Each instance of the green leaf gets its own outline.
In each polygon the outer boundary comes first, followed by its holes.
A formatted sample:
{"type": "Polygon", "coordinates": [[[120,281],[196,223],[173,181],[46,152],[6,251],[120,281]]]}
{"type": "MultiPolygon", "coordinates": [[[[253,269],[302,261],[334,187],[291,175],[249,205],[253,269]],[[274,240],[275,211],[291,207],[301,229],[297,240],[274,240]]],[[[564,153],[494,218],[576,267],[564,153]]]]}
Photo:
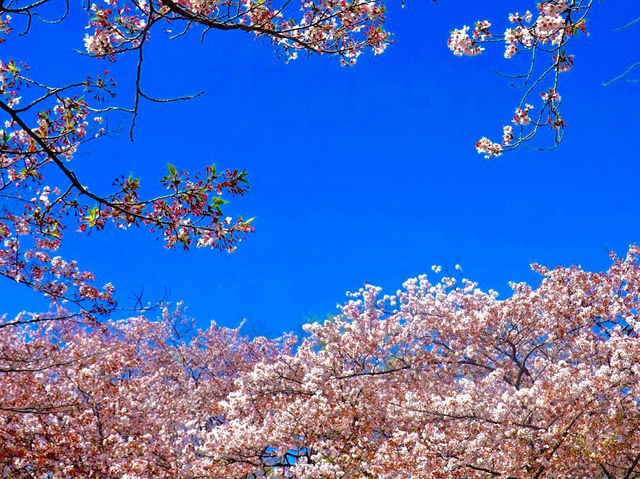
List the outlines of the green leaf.
{"type": "Polygon", "coordinates": [[[228,201],[221,198],[217,196],[216,196],[212,198],[211,202],[211,206],[217,206],[226,204],[228,201]]]}
{"type": "Polygon", "coordinates": [[[88,225],[91,227],[95,226],[96,220],[98,216],[98,209],[97,207],[93,207],[89,212],[87,216],[85,216],[85,220],[86,220],[88,225]]]}

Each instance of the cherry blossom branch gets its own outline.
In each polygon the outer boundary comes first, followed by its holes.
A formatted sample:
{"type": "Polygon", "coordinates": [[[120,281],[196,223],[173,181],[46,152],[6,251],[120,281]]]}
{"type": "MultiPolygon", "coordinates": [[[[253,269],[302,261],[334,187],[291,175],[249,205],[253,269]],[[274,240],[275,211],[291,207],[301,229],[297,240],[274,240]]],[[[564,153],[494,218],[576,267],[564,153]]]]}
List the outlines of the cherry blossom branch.
{"type": "Polygon", "coordinates": [[[543,52],[546,58],[551,57],[551,62],[532,82],[523,95],[512,122],[520,130],[516,136],[513,125],[504,125],[502,142],[497,143],[484,137],[476,143],[476,150],[488,158],[501,155],[504,151],[510,151],[530,142],[538,134],[540,127],[549,126],[553,132],[553,144],[548,147],[535,147],[535,149],[544,150],[556,148],[562,140],[565,123],[560,113],[560,97],[558,93],[559,75],[571,69],[574,57],[565,53],[565,48],[571,38],[582,32],[586,34],[586,19],[593,4],[592,0],[549,0],[538,4],[538,17],[532,25],[533,15],[529,10],[523,15],[515,13],[509,15],[509,20],[516,24],[515,28],[508,28],[503,36],[491,34],[491,23],[487,20],[478,21],[470,36],[468,26],[453,31],[449,40],[449,47],[455,55],[475,56],[479,54],[485,49],[480,45],[497,41],[504,41],[506,46],[504,54],[505,58],[511,58],[521,51],[529,51],[531,56],[528,71],[518,77],[523,78],[525,87],[534,75],[536,65],[539,61],[536,52],[543,52]],[[535,106],[528,101],[534,92],[544,82],[550,83],[548,90],[539,92],[543,103],[538,119],[531,118],[530,112],[535,106]]]}

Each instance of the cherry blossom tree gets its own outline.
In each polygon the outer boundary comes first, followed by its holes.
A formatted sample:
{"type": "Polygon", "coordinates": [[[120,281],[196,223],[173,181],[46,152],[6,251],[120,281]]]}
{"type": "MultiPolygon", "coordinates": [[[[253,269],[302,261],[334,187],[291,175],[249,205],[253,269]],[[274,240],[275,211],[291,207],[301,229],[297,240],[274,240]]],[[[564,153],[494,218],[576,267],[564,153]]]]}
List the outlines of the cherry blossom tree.
{"type": "Polygon", "coordinates": [[[43,323],[39,328],[0,327],[0,384],[4,392],[0,404],[0,477],[167,477],[205,477],[209,459],[197,451],[201,436],[223,420],[221,407],[224,400],[238,389],[237,378],[250,371],[254,364],[287,350],[292,340],[272,341],[260,338],[250,341],[235,331],[213,325],[206,331],[194,331],[191,321],[185,320],[180,308],[172,310],[165,306],[160,322],[138,317],[119,322],[105,322],[91,329],[71,321],[43,323]]]}
{"type": "MultiPolygon", "coordinates": [[[[241,170],[220,171],[209,165],[201,172],[184,172],[171,165],[160,176],[165,195],[142,197],[139,179],[132,176],[115,178],[112,192],[99,193],[82,181],[71,166],[78,151],[107,133],[103,116],[117,111],[131,116],[131,139],[141,102],[187,101],[190,97],[162,99],[152,97],[141,89],[144,53],[152,28],[159,33],[180,28],[184,34],[199,27],[201,35],[211,29],[240,30],[267,37],[291,60],[301,51],[338,56],[344,64],[352,64],[365,47],[380,53],[389,42],[381,26],[384,10],[377,2],[306,3],[299,20],[284,19],[282,9],[265,2],[183,2],[107,1],[90,5],[84,45],[88,54],[110,62],[128,54],[139,58],[132,80],[136,88],[131,108],[118,104],[116,81],[100,66],[95,74],[66,85],[45,85],[20,58],[0,62],[0,107],[4,116],[0,157],[0,274],[47,296],[52,302],[50,311],[0,318],[0,380],[4,392],[0,405],[0,474],[4,477],[208,477],[216,464],[197,448],[207,433],[223,420],[221,405],[239,387],[238,376],[251,370],[254,363],[288,352],[293,341],[287,337],[275,342],[260,338],[250,341],[236,331],[213,327],[204,332],[184,331],[182,320],[166,312],[159,323],[136,317],[120,322],[102,320],[116,309],[112,286],[96,287],[93,274],[79,269],[77,263],[55,256],[70,226],[80,231],[99,230],[111,223],[117,227],[144,226],[163,237],[168,247],[193,245],[234,251],[237,241],[252,230],[251,220],[224,216],[222,209],[227,195],[242,195],[248,191],[246,173],[241,170]]],[[[46,4],[65,7],[62,3],[39,0],[29,3],[16,1],[0,2],[0,39],[11,41],[13,34],[27,34],[46,4]]],[[[60,21],[68,14],[63,8],[60,21]]]]}
{"type": "MultiPolygon", "coordinates": [[[[233,251],[237,242],[253,229],[250,220],[225,216],[223,209],[227,195],[242,195],[248,191],[246,173],[241,170],[219,170],[210,165],[200,172],[185,172],[171,165],[159,176],[165,195],[143,197],[138,177],[115,178],[112,192],[98,193],[77,176],[72,166],[78,151],[107,133],[103,116],[115,111],[130,115],[132,139],[140,103],[185,100],[190,98],[153,99],[141,89],[144,52],[152,31],[182,30],[182,35],[200,27],[200,35],[211,29],[241,30],[269,38],[291,60],[299,50],[337,56],[345,64],[351,64],[365,47],[379,52],[388,44],[381,26],[384,10],[379,2],[306,3],[299,20],[284,19],[281,8],[266,2],[107,1],[88,6],[86,52],[102,61],[95,74],[66,85],[45,85],[20,58],[0,62],[0,108],[4,115],[0,154],[0,274],[47,296],[52,302],[50,311],[0,318],[0,382],[4,391],[0,406],[0,476],[9,477],[203,477],[212,466],[209,458],[197,450],[202,435],[222,421],[221,403],[238,388],[237,377],[251,369],[253,364],[289,350],[291,339],[274,342],[259,338],[250,342],[236,331],[213,327],[204,332],[184,331],[182,320],[166,312],[159,323],[136,317],[120,322],[102,320],[116,309],[113,286],[96,287],[93,273],[80,270],[75,262],[55,256],[69,227],[82,231],[99,230],[111,223],[117,227],[144,226],[163,237],[168,247],[193,245],[233,251]],[[123,55],[137,55],[137,68],[131,79],[136,89],[129,108],[118,103],[116,81],[104,69],[104,61],[116,61],[123,55]]],[[[0,41],[11,41],[13,35],[26,35],[46,5],[62,7],[60,22],[67,16],[64,3],[39,0],[30,3],[16,1],[0,2],[0,41]]]]}
{"type": "Polygon", "coordinates": [[[543,278],[538,288],[512,283],[513,296],[500,301],[495,292],[484,293],[470,280],[446,276],[433,283],[424,275],[408,281],[393,295],[384,295],[372,285],[354,293],[335,318],[306,326],[308,335],[296,348],[293,335],[274,340],[243,338],[238,331],[213,326],[205,331],[196,331],[179,310],[164,309],[160,322],[139,317],[87,327],[70,322],[48,322],[39,328],[0,327],[0,436],[0,469],[4,477],[175,477],[404,478],[544,478],[559,477],[628,478],[640,476],[638,328],[640,305],[640,248],[632,247],[625,258],[614,258],[606,272],[591,273],[574,266],[551,269],[533,265],[543,278]]]}
{"type": "Polygon", "coordinates": [[[308,336],[295,353],[258,363],[224,404],[225,421],[211,431],[199,447],[222,467],[211,477],[259,477],[276,468],[283,477],[426,478],[538,478],[547,477],[631,478],[640,476],[638,361],[639,345],[637,331],[640,284],[639,249],[632,246],[626,258],[615,258],[611,267],[604,273],[591,273],[576,267],[550,269],[533,265],[544,278],[537,289],[521,283],[512,284],[513,296],[501,301],[494,292],[484,293],[470,280],[445,277],[433,284],[426,275],[407,281],[395,295],[382,295],[379,288],[367,286],[342,307],[341,314],[327,322],[307,326],[308,336]]]}

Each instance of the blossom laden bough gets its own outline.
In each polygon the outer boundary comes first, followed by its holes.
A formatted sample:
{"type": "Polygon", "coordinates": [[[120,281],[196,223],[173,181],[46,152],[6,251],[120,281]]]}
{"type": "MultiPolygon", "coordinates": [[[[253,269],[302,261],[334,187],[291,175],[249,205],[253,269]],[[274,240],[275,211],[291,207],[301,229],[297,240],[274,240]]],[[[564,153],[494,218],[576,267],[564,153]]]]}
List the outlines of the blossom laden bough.
{"type": "MultiPolygon", "coordinates": [[[[586,25],[586,18],[592,6],[592,0],[551,0],[538,3],[538,12],[536,17],[528,10],[523,14],[516,12],[508,15],[508,20],[516,26],[509,26],[501,36],[490,31],[491,23],[487,20],[478,21],[470,35],[468,26],[452,31],[448,44],[454,55],[461,56],[476,56],[484,51],[483,44],[500,41],[505,43],[504,57],[509,60],[521,53],[528,52],[530,56],[530,66],[525,74],[517,77],[521,79],[525,92],[516,111],[514,122],[518,128],[515,133],[511,130],[503,135],[503,142],[495,143],[484,137],[475,144],[478,152],[489,158],[517,148],[536,137],[541,127],[547,126],[551,129],[553,139],[551,149],[559,145],[563,137],[565,124],[560,112],[560,97],[557,93],[561,73],[571,70],[573,63],[573,55],[566,53],[565,49],[570,40],[580,33],[587,34],[586,25]],[[542,84],[550,85],[548,90],[554,92],[553,101],[544,101],[536,119],[528,114],[533,107],[530,103],[542,84]],[[541,58],[548,58],[548,64],[539,69],[541,58]]],[[[541,91],[542,99],[548,100],[541,91]]]]}
{"type": "Polygon", "coordinates": [[[271,1],[237,0],[208,1],[174,0],[158,0],[147,2],[101,0],[91,6],[90,32],[85,35],[85,46],[88,53],[96,56],[113,58],[118,54],[128,50],[141,49],[149,37],[151,29],[157,24],[165,24],[165,28],[172,31],[177,23],[184,32],[199,24],[207,29],[238,30],[266,37],[290,60],[296,58],[301,50],[311,53],[339,56],[344,65],[354,64],[362,51],[368,48],[375,54],[382,53],[390,42],[390,36],[383,28],[385,8],[379,0],[335,0],[303,1],[296,18],[284,15],[294,13],[295,9],[286,2],[277,5],[271,1]]]}

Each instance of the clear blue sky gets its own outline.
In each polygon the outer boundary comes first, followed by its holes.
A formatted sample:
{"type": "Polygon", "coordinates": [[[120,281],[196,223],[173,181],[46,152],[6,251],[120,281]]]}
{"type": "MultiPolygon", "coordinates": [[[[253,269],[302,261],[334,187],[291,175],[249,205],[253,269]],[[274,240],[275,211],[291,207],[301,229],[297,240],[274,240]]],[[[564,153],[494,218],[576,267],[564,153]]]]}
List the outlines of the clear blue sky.
{"type": "MultiPolygon", "coordinates": [[[[640,15],[637,0],[613,0],[595,4],[588,26],[591,35],[574,42],[575,70],[563,76],[561,88],[567,131],[564,143],[554,152],[519,151],[490,161],[476,154],[473,144],[482,135],[498,139],[521,94],[490,70],[494,67],[515,74],[524,64],[501,60],[502,45],[489,55],[463,59],[452,56],[445,45],[450,29],[489,17],[500,30],[506,26],[506,12],[536,7],[533,2],[449,0],[435,4],[422,0],[400,8],[400,1],[388,3],[388,25],[396,41],[382,56],[362,55],[356,67],[342,68],[336,58],[309,57],[285,64],[269,44],[242,33],[211,32],[203,45],[196,34],[170,43],[157,30],[149,46],[142,85],[156,96],[182,95],[205,89],[207,94],[195,101],[169,105],[142,105],[134,144],[125,135],[86,144],[73,163],[81,180],[101,192],[117,174],[132,172],[152,186],[170,162],[185,170],[214,162],[220,167],[247,168],[252,190],[248,196],[233,200],[228,211],[256,217],[255,230],[232,255],[205,250],[169,251],[144,230],[108,231],[88,236],[70,232],[63,254],[98,274],[98,281],[115,283],[122,305],[132,304],[129,297],[143,285],[146,300],[157,300],[168,288],[171,300],[183,300],[203,327],[212,319],[230,327],[245,318],[259,331],[270,335],[294,328],[305,319],[333,313],[346,292],[369,282],[395,291],[405,279],[429,271],[432,264],[462,265],[466,277],[508,295],[508,281],[538,281],[528,264],[534,261],[550,265],[577,263],[592,270],[608,266],[607,249],[624,252],[629,243],[640,241],[639,175],[640,119],[640,86],[625,82],[605,89],[601,84],[634,62],[639,28],[614,33],[615,28],[640,15]]],[[[18,57],[31,63],[33,76],[59,84],[110,68],[120,83],[120,101],[129,105],[133,59],[115,64],[80,57],[73,49],[82,49],[85,17],[76,11],[63,26],[34,24],[32,34],[4,44],[2,58],[18,57]]],[[[33,299],[5,281],[0,288],[6,311],[35,309],[33,299]]]]}

